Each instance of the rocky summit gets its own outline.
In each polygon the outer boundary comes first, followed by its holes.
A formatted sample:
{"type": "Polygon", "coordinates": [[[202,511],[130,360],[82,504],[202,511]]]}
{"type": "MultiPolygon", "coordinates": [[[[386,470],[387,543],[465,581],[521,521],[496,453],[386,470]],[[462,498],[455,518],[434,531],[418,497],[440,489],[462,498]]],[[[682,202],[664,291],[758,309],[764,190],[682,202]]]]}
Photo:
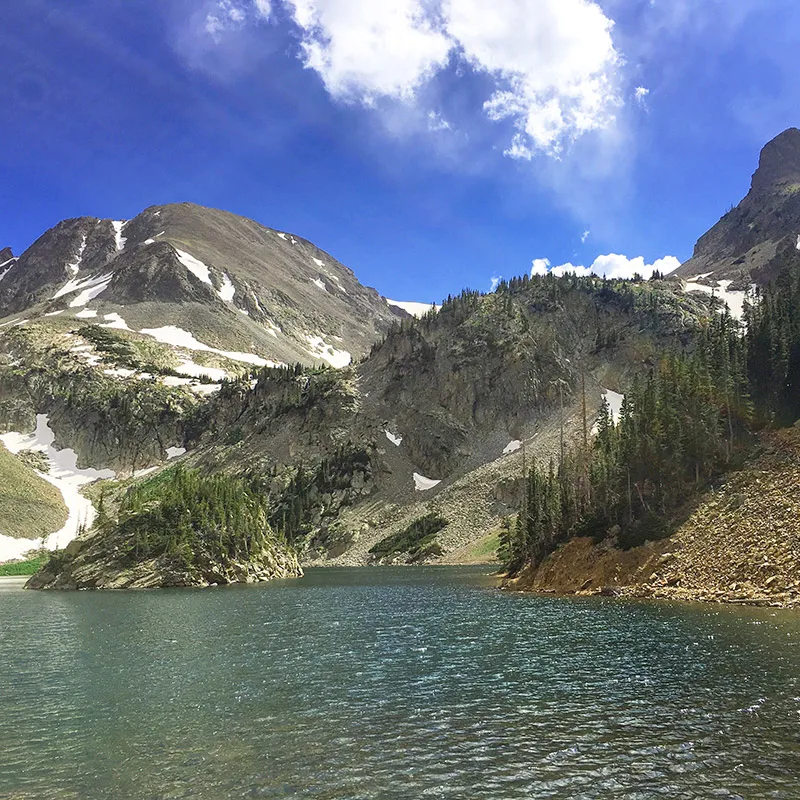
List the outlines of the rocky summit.
{"type": "Polygon", "coordinates": [[[202,352],[220,351],[238,354],[232,361],[262,365],[268,363],[328,363],[341,367],[363,356],[394,320],[407,314],[389,304],[374,290],[362,286],[351,271],[327,253],[306,240],[229,213],[186,203],[149,208],[130,221],[88,218],[67,219],[46,232],[17,259],[0,257],[0,316],[13,325],[62,316],[68,319],[97,320],[98,324],[139,331],[164,344],[202,352]]]}
{"type": "Polygon", "coordinates": [[[763,148],[757,169],[753,176],[749,193],[738,205],[727,213],[697,242],[692,258],[681,266],[677,274],[688,280],[699,279],[702,285],[717,287],[723,281],[722,289],[744,290],[751,284],[764,285],[778,276],[783,269],[800,263],[800,136],[800,130],[792,128],[780,134],[763,148]]]}

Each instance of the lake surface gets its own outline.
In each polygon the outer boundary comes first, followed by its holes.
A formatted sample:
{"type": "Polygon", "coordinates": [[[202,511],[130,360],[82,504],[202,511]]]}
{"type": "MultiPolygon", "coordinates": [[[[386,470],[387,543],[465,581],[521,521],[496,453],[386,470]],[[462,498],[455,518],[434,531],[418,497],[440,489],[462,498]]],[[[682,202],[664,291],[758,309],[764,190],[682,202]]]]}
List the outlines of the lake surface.
{"type": "Polygon", "coordinates": [[[312,569],[305,579],[262,586],[135,593],[38,593],[21,591],[21,583],[0,583],[0,798],[325,798],[329,800],[381,798],[800,798],[800,616],[797,612],[626,602],[601,599],[547,599],[494,592],[485,568],[312,569]]]}

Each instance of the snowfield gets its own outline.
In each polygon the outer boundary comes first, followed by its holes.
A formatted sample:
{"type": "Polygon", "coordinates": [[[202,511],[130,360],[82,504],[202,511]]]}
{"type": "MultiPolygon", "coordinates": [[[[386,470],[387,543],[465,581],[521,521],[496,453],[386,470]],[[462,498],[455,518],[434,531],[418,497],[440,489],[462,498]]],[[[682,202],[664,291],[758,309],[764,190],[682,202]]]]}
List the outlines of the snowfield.
{"type": "Polygon", "coordinates": [[[228,377],[228,373],[224,370],[200,365],[188,359],[182,359],[180,365],[174,370],[181,374],[196,378],[200,378],[205,377],[213,381],[222,381],[228,377]]]}
{"type": "Polygon", "coordinates": [[[67,268],[75,278],[78,274],[83,258],[85,252],[87,241],[87,237],[84,233],[82,240],[77,253],[75,261],[67,265],[67,268]]]}
{"type": "Polygon", "coordinates": [[[620,423],[622,407],[624,401],[625,395],[610,390],[606,390],[603,394],[603,398],[605,399],[609,406],[613,422],[616,425],[620,423]]]}
{"type": "Polygon", "coordinates": [[[131,331],[131,329],[122,317],[117,313],[104,314],[105,323],[99,327],[131,331]]]}
{"type": "Polygon", "coordinates": [[[522,448],[523,444],[522,440],[513,440],[503,449],[503,455],[508,455],[518,451],[522,448]]]}
{"type": "Polygon", "coordinates": [[[109,285],[113,276],[109,273],[104,275],[86,278],[82,280],[75,278],[71,279],[60,289],[56,293],[51,299],[55,300],[72,293],[79,292],[78,296],[71,301],[69,305],[73,308],[84,306],[103,292],[109,285]]]}
{"type": "MultiPolygon", "coordinates": [[[[80,525],[91,526],[96,512],[91,502],[79,492],[79,488],[101,479],[113,479],[117,474],[111,470],[79,469],[77,465],[77,456],[73,449],[57,450],[54,446],[55,434],[49,426],[49,418],[45,415],[37,415],[37,427],[33,434],[26,435],[15,432],[0,435],[0,440],[12,454],[17,454],[26,449],[44,453],[50,465],[50,473],[41,477],[60,491],[68,511],[68,519],[63,528],[45,538],[44,545],[47,550],[61,549],[76,538],[80,525]]],[[[15,539],[0,535],[0,561],[18,558],[41,545],[41,539],[15,539]]]]}

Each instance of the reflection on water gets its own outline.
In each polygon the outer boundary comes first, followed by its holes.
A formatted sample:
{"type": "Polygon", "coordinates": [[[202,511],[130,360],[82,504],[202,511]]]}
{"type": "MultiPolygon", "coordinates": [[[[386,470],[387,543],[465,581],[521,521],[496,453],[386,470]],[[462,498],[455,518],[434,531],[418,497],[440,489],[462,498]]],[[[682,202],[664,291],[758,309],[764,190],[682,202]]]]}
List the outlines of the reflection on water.
{"type": "Polygon", "coordinates": [[[137,593],[31,593],[5,581],[0,586],[0,798],[364,798],[800,798],[800,613],[616,601],[544,599],[496,592],[480,568],[311,570],[305,579],[261,586],[137,593]]]}

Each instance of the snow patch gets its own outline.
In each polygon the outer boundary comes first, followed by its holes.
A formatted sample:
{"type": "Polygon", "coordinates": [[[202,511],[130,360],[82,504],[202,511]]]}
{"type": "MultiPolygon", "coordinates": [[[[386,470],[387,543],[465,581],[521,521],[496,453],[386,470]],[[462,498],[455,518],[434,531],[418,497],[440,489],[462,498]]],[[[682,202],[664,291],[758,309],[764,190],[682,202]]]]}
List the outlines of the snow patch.
{"type": "Polygon", "coordinates": [[[309,351],[312,356],[328,362],[332,366],[336,368],[342,368],[347,366],[353,361],[350,352],[336,350],[334,347],[326,343],[321,336],[305,336],[311,347],[309,351]]]}
{"type": "Polygon", "coordinates": [[[398,447],[402,444],[403,438],[400,436],[393,434],[388,430],[384,430],[385,434],[388,440],[393,444],[398,447]]]}
{"type": "Polygon", "coordinates": [[[126,330],[130,331],[131,329],[120,315],[115,313],[104,314],[104,318],[107,322],[99,327],[110,328],[121,330],[126,330]]]}
{"type": "Polygon", "coordinates": [[[14,264],[17,260],[16,258],[12,258],[0,265],[0,281],[10,272],[14,264]]]}
{"type": "Polygon", "coordinates": [[[112,221],[112,225],[115,235],[116,251],[122,251],[125,247],[127,242],[126,238],[122,236],[122,231],[127,223],[126,221],[112,221]]]}
{"type": "Polygon", "coordinates": [[[64,309],[56,311],[43,314],[46,317],[52,317],[60,315],[64,313],[64,309]]]}
{"type": "Polygon", "coordinates": [[[327,292],[328,290],[327,285],[320,279],[318,278],[311,281],[318,287],[323,290],[327,292]]]}
{"type": "Polygon", "coordinates": [[[416,302],[396,301],[385,299],[388,305],[400,308],[415,317],[420,318],[432,310],[438,311],[441,307],[437,305],[416,302]]]}
{"type": "Polygon", "coordinates": [[[197,278],[212,287],[212,283],[208,266],[190,254],[176,248],[176,253],[181,264],[187,268],[197,278]]]}
{"type": "Polygon", "coordinates": [[[416,491],[428,491],[434,488],[440,484],[442,480],[436,480],[430,479],[415,472],[413,476],[416,491]]]}
{"type": "Polygon", "coordinates": [[[76,314],[75,313],[75,318],[82,319],[96,318],[98,313],[96,310],[84,309],[76,314]]]}
{"type": "Polygon", "coordinates": [[[225,370],[209,367],[199,365],[188,359],[183,359],[175,371],[183,375],[187,375],[194,378],[206,378],[215,381],[221,381],[227,378],[228,374],[225,370]]]}
{"type": "MultiPolygon", "coordinates": [[[[45,538],[44,547],[49,550],[60,549],[76,538],[80,525],[91,526],[96,514],[93,504],[79,492],[79,487],[103,479],[113,479],[117,474],[110,470],[81,469],[77,468],[77,456],[73,449],[57,450],[53,445],[56,436],[49,426],[48,415],[37,415],[37,425],[35,433],[28,435],[13,432],[0,436],[0,440],[12,454],[17,454],[24,450],[32,450],[44,453],[50,465],[50,473],[41,476],[49,483],[57,488],[61,493],[68,511],[68,519],[63,528],[45,538]]],[[[0,537],[0,561],[20,557],[30,550],[40,546],[42,540],[32,539],[12,539],[8,537],[0,537]]]]}
{"type": "Polygon", "coordinates": [[[196,384],[191,387],[191,390],[195,393],[201,395],[209,395],[214,393],[220,391],[222,385],[216,384],[196,384]]]}
{"type": "Polygon", "coordinates": [[[69,294],[76,292],[81,292],[70,304],[70,307],[74,307],[85,306],[93,299],[103,292],[108,286],[113,276],[109,273],[80,280],[74,278],[70,280],[60,289],[56,293],[52,298],[52,301],[69,294]]]}
{"type": "Polygon", "coordinates": [[[316,258],[312,257],[312,261],[318,266],[321,268],[326,268],[327,265],[321,260],[316,258]]]}
{"type": "Polygon", "coordinates": [[[141,333],[152,337],[165,344],[190,350],[212,352],[232,360],[259,366],[267,366],[275,364],[254,354],[219,350],[211,347],[199,341],[190,333],[180,328],[172,325],[154,329],[141,329],[141,333]]]}
{"type": "Polygon", "coordinates": [[[275,232],[278,237],[285,241],[287,240],[287,238],[286,234],[279,232],[275,232]]]}
{"type": "Polygon", "coordinates": [[[217,293],[222,300],[229,303],[232,302],[235,295],[235,287],[227,274],[222,273],[222,285],[217,291],[217,293]]]}
{"type": "Polygon", "coordinates": [[[160,379],[164,386],[170,387],[189,386],[193,385],[194,380],[190,378],[185,378],[174,376],[164,376],[160,379]]]}
{"type": "Polygon", "coordinates": [[[109,275],[100,282],[83,290],[69,303],[70,307],[77,307],[84,306],[104,292],[108,287],[113,276],[109,275]]]}
{"type": "Polygon", "coordinates": [[[729,290],[732,280],[722,280],[717,282],[717,286],[713,287],[693,281],[687,282],[684,288],[684,292],[698,291],[719,298],[728,308],[732,317],[737,320],[742,320],[744,315],[744,305],[748,295],[748,291],[738,290],[729,290]]]}
{"type": "Polygon", "coordinates": [[[155,243],[156,240],[153,238],[149,238],[143,242],[143,245],[149,245],[155,243]]]}
{"type": "Polygon", "coordinates": [[[67,268],[74,278],[78,274],[86,247],[87,241],[87,237],[84,233],[82,240],[77,253],[75,261],[67,265],[67,268]]]}
{"type": "Polygon", "coordinates": [[[177,458],[183,455],[187,452],[186,448],[180,447],[171,447],[166,449],[167,460],[171,460],[177,458]]]}
{"type": "Polygon", "coordinates": [[[523,444],[522,440],[513,440],[503,449],[503,455],[508,455],[518,451],[522,448],[523,444]]]}
{"type": "Polygon", "coordinates": [[[614,425],[619,424],[621,417],[622,407],[625,397],[624,395],[611,390],[607,390],[603,393],[603,397],[608,405],[614,425]]]}
{"type": "Polygon", "coordinates": [[[796,249],[799,250],[800,250],[800,235],[798,235],[796,243],[796,249]]]}

